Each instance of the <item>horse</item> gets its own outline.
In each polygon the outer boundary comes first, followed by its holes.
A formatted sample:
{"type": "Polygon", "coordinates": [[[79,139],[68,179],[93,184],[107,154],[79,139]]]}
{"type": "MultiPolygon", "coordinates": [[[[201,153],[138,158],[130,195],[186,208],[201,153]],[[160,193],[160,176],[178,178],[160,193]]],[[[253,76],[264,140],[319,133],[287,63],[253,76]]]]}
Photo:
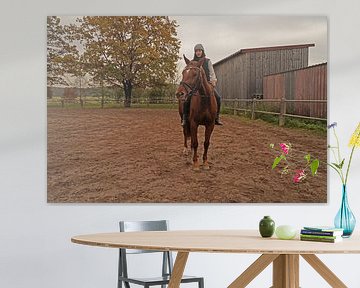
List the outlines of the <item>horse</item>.
{"type": "Polygon", "coordinates": [[[184,141],[184,152],[187,152],[187,139],[191,137],[191,146],[193,154],[193,170],[200,170],[200,165],[198,159],[198,155],[197,151],[198,147],[198,129],[199,125],[205,125],[205,135],[203,159],[203,168],[206,170],[210,169],[207,156],[211,135],[214,129],[217,110],[217,104],[214,91],[214,87],[208,82],[204,69],[202,68],[205,58],[198,61],[191,61],[183,55],[186,65],[186,66],[182,72],[182,79],[176,92],[176,96],[178,99],[180,117],[183,118],[183,104],[189,96],[191,98],[190,103],[190,107],[187,124],[183,129],[184,141]]]}

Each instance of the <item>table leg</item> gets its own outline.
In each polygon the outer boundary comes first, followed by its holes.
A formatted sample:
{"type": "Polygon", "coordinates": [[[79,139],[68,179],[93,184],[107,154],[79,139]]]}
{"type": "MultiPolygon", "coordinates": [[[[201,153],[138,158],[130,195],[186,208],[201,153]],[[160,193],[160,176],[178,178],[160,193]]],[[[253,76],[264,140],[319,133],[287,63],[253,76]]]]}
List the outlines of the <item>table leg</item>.
{"type": "Polygon", "coordinates": [[[188,258],[189,252],[178,252],[176,258],[173,269],[168,287],[169,288],[179,288],[186,264],[188,258]]]}
{"type": "Polygon", "coordinates": [[[347,286],[329,269],[316,255],[312,254],[302,254],[301,256],[316,270],[331,287],[340,288],[346,288],[347,286]]]}
{"type": "Polygon", "coordinates": [[[299,255],[293,254],[282,254],[274,260],[273,265],[273,284],[272,288],[299,288],[299,255]]]}
{"type": "Polygon", "coordinates": [[[263,254],[244,271],[239,277],[228,286],[228,288],[243,288],[245,287],[257,276],[271,263],[280,255],[277,254],[263,254]]]}

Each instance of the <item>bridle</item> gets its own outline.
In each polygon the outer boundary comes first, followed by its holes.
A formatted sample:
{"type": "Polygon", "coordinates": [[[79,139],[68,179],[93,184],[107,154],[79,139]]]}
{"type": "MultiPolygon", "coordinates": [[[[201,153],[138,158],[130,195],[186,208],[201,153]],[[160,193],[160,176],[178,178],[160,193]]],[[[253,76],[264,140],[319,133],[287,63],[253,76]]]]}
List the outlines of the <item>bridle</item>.
{"type": "Polygon", "coordinates": [[[180,85],[184,87],[187,93],[186,95],[191,97],[193,95],[199,90],[201,83],[200,79],[201,71],[199,67],[198,67],[191,66],[184,69],[183,72],[187,70],[194,69],[198,70],[199,73],[198,73],[195,84],[193,87],[189,84],[183,81],[180,82],[180,85]]]}

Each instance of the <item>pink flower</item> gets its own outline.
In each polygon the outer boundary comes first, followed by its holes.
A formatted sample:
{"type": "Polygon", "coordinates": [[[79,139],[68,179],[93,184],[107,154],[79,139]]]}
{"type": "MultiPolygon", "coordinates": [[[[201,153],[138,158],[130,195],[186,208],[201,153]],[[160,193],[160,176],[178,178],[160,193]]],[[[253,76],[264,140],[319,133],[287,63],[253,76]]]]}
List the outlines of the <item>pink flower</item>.
{"type": "Polygon", "coordinates": [[[284,143],[281,143],[279,144],[283,152],[283,153],[287,155],[289,152],[289,145],[288,145],[284,143]]]}
{"type": "Polygon", "coordinates": [[[305,179],[306,177],[305,171],[302,169],[300,170],[296,170],[295,174],[293,178],[293,181],[294,183],[298,183],[305,179]]]}

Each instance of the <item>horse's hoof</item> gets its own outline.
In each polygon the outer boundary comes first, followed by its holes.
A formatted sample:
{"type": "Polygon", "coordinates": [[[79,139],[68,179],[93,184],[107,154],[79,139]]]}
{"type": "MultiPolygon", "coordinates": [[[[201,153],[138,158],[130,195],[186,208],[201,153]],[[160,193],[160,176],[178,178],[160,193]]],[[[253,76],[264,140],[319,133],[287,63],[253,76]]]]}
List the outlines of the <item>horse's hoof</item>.
{"type": "Polygon", "coordinates": [[[193,164],[193,170],[196,171],[200,171],[200,167],[199,164],[193,164]]]}
{"type": "Polygon", "coordinates": [[[209,164],[203,164],[203,169],[206,170],[210,170],[210,168],[209,164]]]}

